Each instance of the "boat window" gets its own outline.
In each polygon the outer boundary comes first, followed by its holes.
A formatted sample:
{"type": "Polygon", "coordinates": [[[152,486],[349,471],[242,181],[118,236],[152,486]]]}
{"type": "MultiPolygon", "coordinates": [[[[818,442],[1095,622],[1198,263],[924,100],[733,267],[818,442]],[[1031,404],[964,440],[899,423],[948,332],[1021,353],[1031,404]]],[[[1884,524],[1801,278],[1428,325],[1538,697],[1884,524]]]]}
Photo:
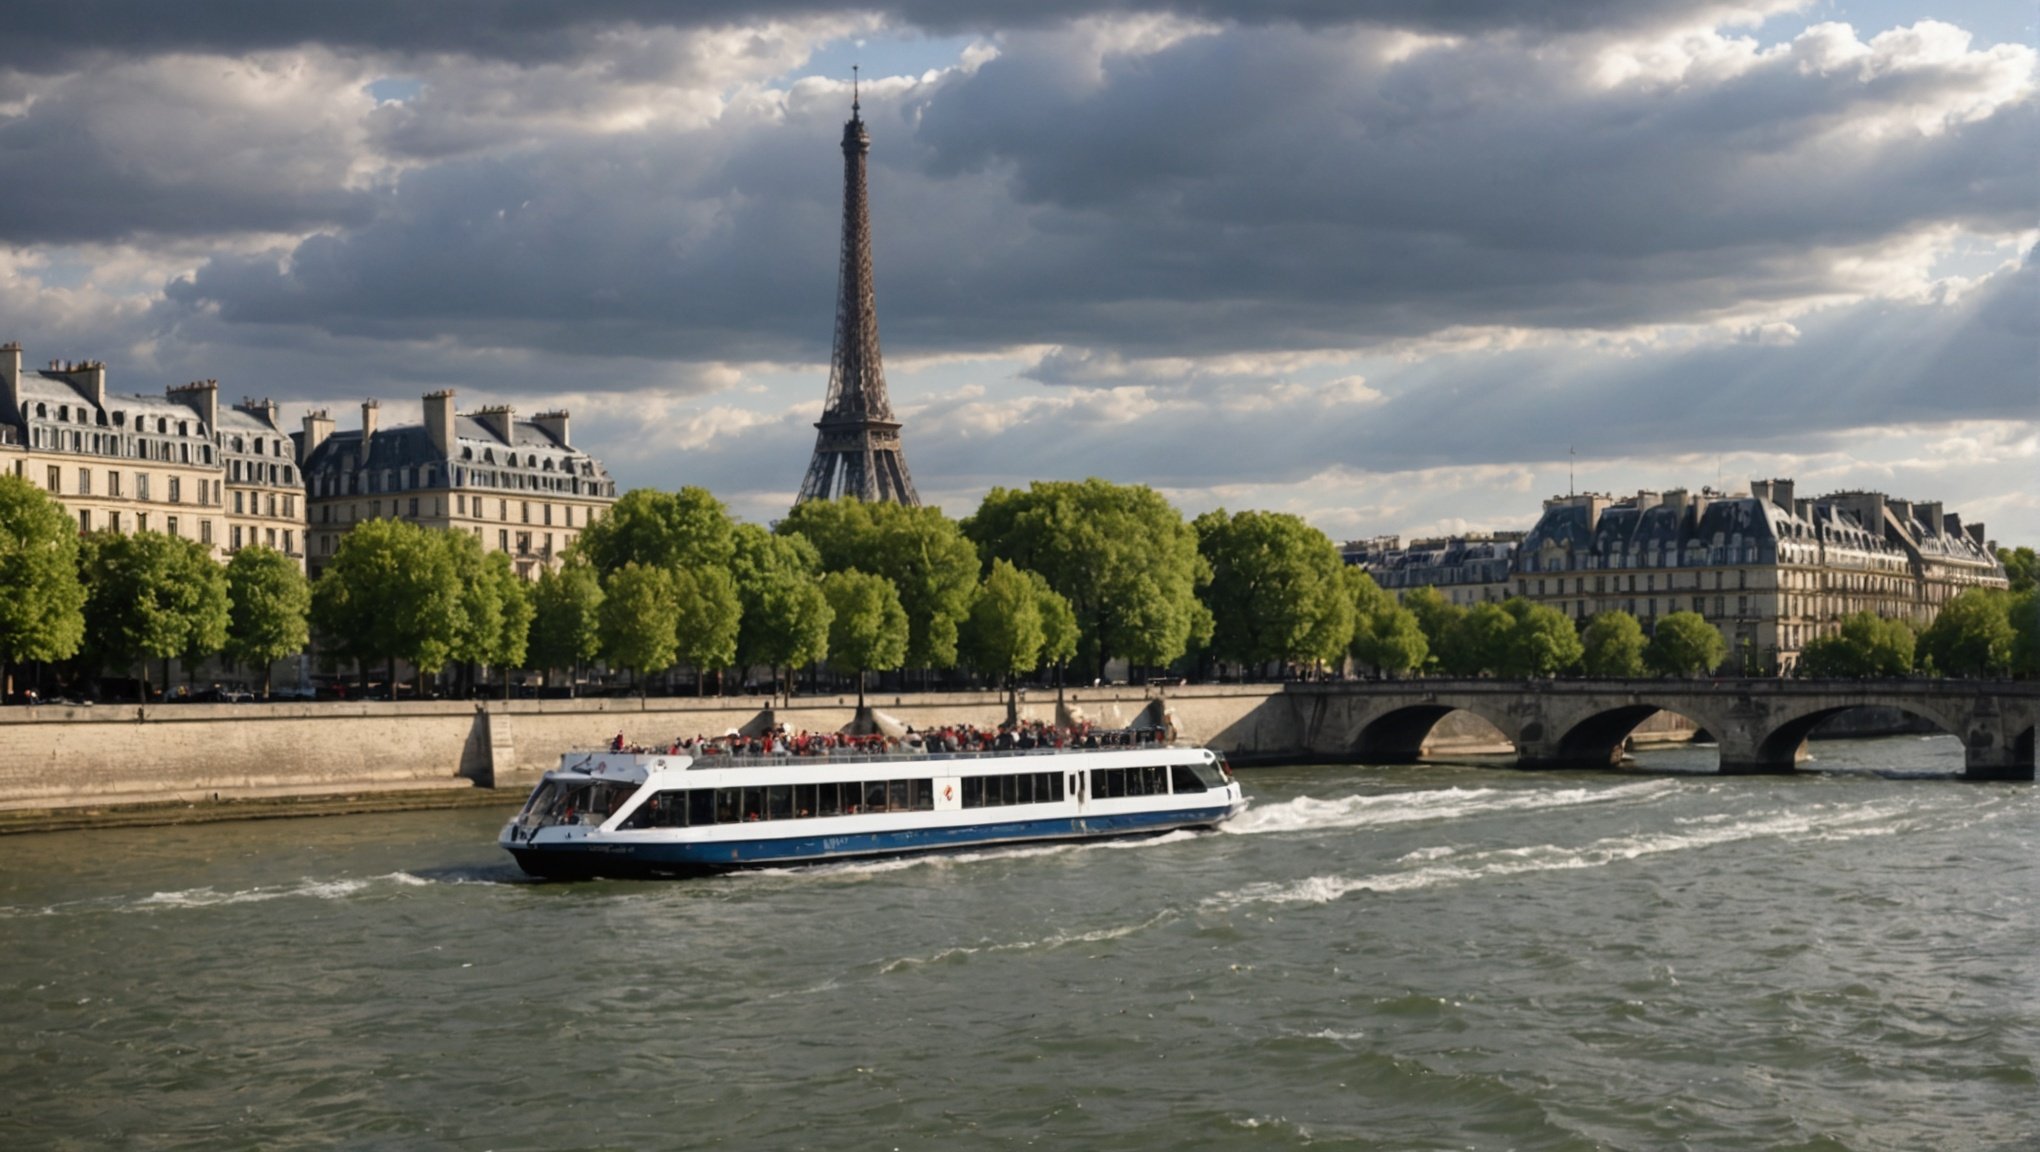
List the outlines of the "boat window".
{"type": "Polygon", "coordinates": [[[806,818],[815,815],[819,809],[818,800],[818,786],[814,784],[801,784],[794,787],[794,805],[796,818],[806,818]]]}
{"type": "Polygon", "coordinates": [[[688,793],[689,823],[696,825],[706,825],[716,822],[716,790],[706,789],[697,789],[688,793]]]}
{"type": "Polygon", "coordinates": [[[662,791],[650,797],[636,808],[618,827],[625,829],[634,829],[685,826],[687,813],[686,793],[678,791],[662,791]]]}
{"type": "Polygon", "coordinates": [[[980,777],[966,777],[962,782],[962,807],[971,808],[984,806],[984,779],[980,777]]]}
{"type": "Polygon", "coordinates": [[[889,811],[907,811],[911,809],[908,781],[904,780],[889,781],[889,811]]]}
{"type": "Polygon", "coordinates": [[[819,816],[836,816],[844,813],[840,797],[840,786],[835,782],[825,782],[818,785],[818,803],[816,811],[819,816]]]}
{"type": "Polygon", "coordinates": [[[1173,791],[1177,793],[1196,793],[1208,790],[1208,786],[1194,770],[1195,766],[1185,765],[1176,765],[1171,768],[1173,791]]]}
{"type": "Polygon", "coordinates": [[[719,824],[736,823],[740,818],[741,789],[733,788],[716,789],[716,807],[715,822],[719,824]]]}
{"type": "Polygon", "coordinates": [[[773,785],[768,788],[767,793],[768,800],[766,818],[776,820],[791,819],[793,815],[793,785],[773,785]]]}
{"type": "Polygon", "coordinates": [[[916,811],[928,811],[933,809],[933,795],[932,780],[924,779],[917,779],[910,782],[911,808],[916,811]]]}
{"type": "Polygon", "coordinates": [[[885,781],[869,781],[863,785],[863,811],[870,813],[885,812],[887,806],[885,781]]]}
{"type": "Polygon", "coordinates": [[[764,809],[765,789],[758,787],[747,787],[742,790],[741,808],[742,820],[746,822],[761,821],[764,817],[764,809]]]}
{"type": "Polygon", "coordinates": [[[548,808],[557,790],[557,786],[554,781],[546,780],[539,785],[528,800],[524,810],[526,813],[543,812],[548,808]]]}

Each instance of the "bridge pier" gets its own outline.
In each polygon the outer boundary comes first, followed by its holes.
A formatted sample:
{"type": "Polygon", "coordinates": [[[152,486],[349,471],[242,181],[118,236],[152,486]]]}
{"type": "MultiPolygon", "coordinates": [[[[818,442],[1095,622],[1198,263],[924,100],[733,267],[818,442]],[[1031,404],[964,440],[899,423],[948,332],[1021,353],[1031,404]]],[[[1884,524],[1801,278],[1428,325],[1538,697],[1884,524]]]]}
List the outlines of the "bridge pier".
{"type": "Polygon", "coordinates": [[[2036,779],[2035,768],[2034,728],[2030,725],[2016,735],[2010,732],[2003,716],[1994,709],[1980,707],[1974,716],[1972,725],[1964,737],[1965,755],[1964,779],[1975,781],[2014,781],[2031,782],[2036,779]]]}

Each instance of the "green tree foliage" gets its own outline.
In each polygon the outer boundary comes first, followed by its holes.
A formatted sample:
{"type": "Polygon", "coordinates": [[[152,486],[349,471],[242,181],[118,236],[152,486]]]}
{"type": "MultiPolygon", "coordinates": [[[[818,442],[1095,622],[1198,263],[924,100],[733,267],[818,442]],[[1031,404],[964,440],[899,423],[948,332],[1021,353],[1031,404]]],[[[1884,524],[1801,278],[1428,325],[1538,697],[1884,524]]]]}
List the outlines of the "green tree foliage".
{"type": "Polygon", "coordinates": [[[1914,666],[1916,638],[1912,628],[1905,621],[1882,618],[1866,611],[1846,617],[1837,633],[1818,637],[1803,646],[1800,657],[1800,669],[1805,674],[1818,677],[1894,677],[1909,675],[1914,666]]]}
{"type": "Polygon", "coordinates": [[[1720,631],[1698,614],[1690,611],[1669,613],[1657,622],[1652,639],[1645,652],[1645,663],[1650,670],[1662,676],[1686,676],[1703,675],[1717,668],[1727,656],[1728,645],[1720,631]]]}
{"type": "Polygon", "coordinates": [[[333,558],[313,586],[312,620],[315,631],[336,650],[365,663],[407,661],[424,674],[434,674],[449,662],[464,625],[463,593],[451,548],[444,543],[448,534],[399,520],[377,519],[361,523],[342,536],[333,558]]]}
{"type": "Polygon", "coordinates": [[[508,669],[523,667],[526,660],[535,609],[532,586],[518,576],[509,555],[499,552],[490,554],[488,561],[488,576],[498,589],[499,627],[489,662],[503,669],[506,689],[508,685],[508,669]]]}
{"type": "Polygon", "coordinates": [[[230,609],[225,652],[235,663],[264,670],[264,696],[270,693],[269,669],[272,662],[303,651],[308,643],[312,587],[295,560],[272,548],[252,544],[234,553],[225,570],[230,609]]]}
{"type": "Polygon", "coordinates": [[[725,568],[705,566],[696,568],[682,568],[673,574],[673,589],[679,609],[676,654],[700,673],[727,668],[736,660],[742,607],[734,579],[725,568]]]}
{"type": "Polygon", "coordinates": [[[1322,532],[1291,514],[1252,511],[1230,514],[1221,509],[1200,515],[1194,522],[1199,551],[1212,573],[1202,598],[1213,619],[1212,648],[1219,657],[1252,666],[1274,661],[1311,663],[1336,661],[1350,645],[1354,627],[1354,602],[1338,550],[1322,532]]]}
{"type": "Polygon", "coordinates": [[[840,669],[857,671],[860,709],[864,704],[864,682],[867,671],[901,668],[906,660],[909,628],[906,614],[891,580],[852,569],[830,573],[823,578],[822,589],[833,614],[829,634],[829,659],[840,669]]]}
{"type": "Polygon", "coordinates": [[[1590,620],[1582,636],[1584,670],[1589,677],[1623,679],[1643,676],[1647,667],[1644,656],[1649,642],[1637,619],[1628,612],[1613,610],[1598,613],[1590,620]]]}
{"type": "Polygon", "coordinates": [[[676,493],[637,488],[621,496],[603,516],[583,531],[575,545],[604,580],[628,563],[669,569],[730,566],[735,544],[733,524],[725,507],[705,489],[687,486],[676,493]]]}
{"type": "Polygon", "coordinates": [[[1504,602],[1503,609],[1512,622],[1500,664],[1495,669],[1498,675],[1519,679],[1552,677],[1580,665],[1584,651],[1578,630],[1570,618],[1549,605],[1538,604],[1522,597],[1512,597],[1504,602]]]}
{"type": "Polygon", "coordinates": [[[1426,641],[1431,662],[1443,671],[1452,671],[1452,666],[1448,661],[1447,652],[1451,648],[1450,635],[1466,613],[1466,609],[1452,603],[1435,587],[1426,586],[1412,590],[1401,597],[1401,607],[1413,614],[1426,641]]]}
{"type": "Polygon", "coordinates": [[[731,569],[741,605],[737,644],[737,663],[746,666],[762,665],[775,670],[801,666],[823,659],[828,653],[828,629],[833,614],[819,585],[820,558],[810,541],[797,533],[774,534],[752,524],[737,524],[731,569]]]}
{"type": "Polygon", "coordinates": [[[1030,577],[1005,560],[995,560],[976,594],[960,635],[964,653],[977,668],[1005,682],[1037,667],[1045,639],[1040,598],[1030,577]]]}
{"type": "Polygon", "coordinates": [[[543,569],[532,591],[533,620],[531,626],[527,666],[540,669],[564,668],[574,672],[583,662],[594,659],[600,652],[599,610],[602,600],[601,584],[592,566],[579,556],[571,556],[558,570],[543,569]]]}
{"type": "Polygon", "coordinates": [[[2014,633],[2012,653],[2012,670],[2014,675],[2028,678],[2040,676],[2040,587],[2035,587],[2012,597],[2008,607],[2008,614],[2014,633]]]}
{"type": "Polygon", "coordinates": [[[630,560],[606,579],[598,612],[598,631],[602,655],[611,665],[632,670],[637,676],[641,697],[644,693],[645,677],[671,667],[677,658],[680,607],[671,570],[630,560]]]}
{"type": "MultiPolygon", "coordinates": [[[[1458,612],[1456,616],[1450,616],[1436,649],[1442,671],[1455,676],[1475,676],[1483,674],[1502,674],[1510,659],[1510,644],[1516,621],[1500,604],[1486,602],[1458,612]]],[[[1423,617],[1419,612],[1420,626],[1423,617]]]]}
{"type": "Polygon", "coordinates": [[[1972,588],[1966,589],[1945,604],[1933,622],[1919,638],[1918,651],[1923,663],[1930,661],[1931,670],[1947,676],[1983,677],[2004,675],[2011,672],[2016,635],[2011,618],[2012,596],[2003,590],[1972,588]]]}
{"type": "Polygon", "coordinates": [[[229,605],[226,573],[198,542],[151,532],[128,535],[105,533],[86,536],[78,554],[87,589],[84,610],[87,648],[103,666],[122,667],[142,661],[144,694],[149,686],[147,661],[175,657],[194,659],[220,651],[228,639],[229,605]]]}
{"type": "Polygon", "coordinates": [[[443,550],[452,565],[459,590],[459,611],[455,631],[450,638],[449,661],[469,666],[495,663],[504,632],[504,589],[493,577],[489,564],[490,556],[475,536],[465,531],[436,533],[434,542],[443,550]]]}
{"type": "Polygon", "coordinates": [[[1059,673],[1077,654],[1079,639],[1079,629],[1074,611],[1068,599],[1053,589],[1041,574],[1027,570],[1025,574],[1034,591],[1043,631],[1043,645],[1039,656],[1042,662],[1057,669],[1059,673]]]}
{"type": "Polygon", "coordinates": [[[2040,555],[2036,555],[2035,549],[2029,546],[2021,546],[2014,548],[1998,548],[1997,557],[2003,565],[2010,583],[2010,590],[2014,595],[2030,591],[2040,584],[2040,555]]]}
{"type": "Polygon", "coordinates": [[[980,555],[959,524],[934,507],[914,507],[846,498],[799,504],[775,527],[780,534],[799,535],[814,546],[824,572],[852,570],[880,575],[893,582],[910,623],[906,667],[945,668],[956,664],[958,630],[975,597],[980,570],[980,555]]]}
{"type": "Polygon", "coordinates": [[[80,579],[77,526],[61,504],[24,479],[0,473],[0,688],[5,688],[8,665],[26,661],[66,660],[78,651],[85,638],[85,588],[80,579]]]}
{"type": "Polygon", "coordinates": [[[1398,603],[1378,586],[1370,575],[1357,567],[1347,566],[1342,570],[1342,579],[1349,599],[1353,605],[1354,623],[1351,652],[1359,664],[1392,676],[1422,668],[1430,655],[1430,646],[1416,614],[1398,603]]]}
{"type": "Polygon", "coordinates": [[[1094,478],[1082,482],[1036,481],[1026,490],[995,488],[962,527],[987,559],[1003,559],[1043,575],[1052,588],[1068,600],[1079,624],[1079,658],[1102,672],[1113,655],[1148,665],[1166,664],[1180,657],[1214,623],[1195,593],[1210,572],[1197,551],[1197,533],[1161,495],[1144,486],[1121,486],[1094,478]]]}

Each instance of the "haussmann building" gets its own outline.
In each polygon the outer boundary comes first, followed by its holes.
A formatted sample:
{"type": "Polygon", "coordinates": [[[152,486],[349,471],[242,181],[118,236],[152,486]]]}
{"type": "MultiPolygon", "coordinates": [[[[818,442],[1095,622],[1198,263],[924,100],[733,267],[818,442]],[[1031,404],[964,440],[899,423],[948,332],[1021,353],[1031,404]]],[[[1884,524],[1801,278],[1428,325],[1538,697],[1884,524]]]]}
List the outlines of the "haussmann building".
{"type": "Polygon", "coordinates": [[[1966,523],[1939,503],[1910,501],[1870,492],[1842,492],[1797,499],[1792,480],[1754,481],[1748,494],[1648,490],[1620,500],[1595,493],[1553,498],[1516,550],[1516,592],[1583,622],[1601,611],[1622,610],[1651,630],[1658,618],[1676,611],[1694,611],[1718,628],[1729,643],[1729,668],[1756,673],[1791,671],[1808,640],[1837,630],[1843,618],[1861,612],[1928,625],[1950,598],[1971,587],[2004,588],[2009,583],[1981,522],[1966,523]]]}
{"type": "Polygon", "coordinates": [[[486,550],[508,553],[519,575],[532,580],[542,568],[556,564],[567,546],[615,502],[616,486],[600,462],[570,444],[568,413],[556,409],[520,420],[511,406],[497,405],[459,414],[451,389],[424,396],[424,423],[381,427],[377,402],[364,403],[359,430],[337,431],[326,411],[307,414],[297,438],[307,490],[309,564],[315,576],[332,557],[343,534],[356,524],[370,519],[396,518],[434,528],[473,533],[486,550]]]}
{"type": "Polygon", "coordinates": [[[20,344],[0,345],[0,468],[46,489],[75,518],[81,532],[154,531],[197,541],[222,560],[245,545],[264,544],[303,562],[303,488],[291,439],[277,424],[277,405],[264,399],[221,408],[216,380],[170,387],[163,396],[110,393],[107,367],[102,361],[53,361],[44,369],[25,370],[20,344]]]}

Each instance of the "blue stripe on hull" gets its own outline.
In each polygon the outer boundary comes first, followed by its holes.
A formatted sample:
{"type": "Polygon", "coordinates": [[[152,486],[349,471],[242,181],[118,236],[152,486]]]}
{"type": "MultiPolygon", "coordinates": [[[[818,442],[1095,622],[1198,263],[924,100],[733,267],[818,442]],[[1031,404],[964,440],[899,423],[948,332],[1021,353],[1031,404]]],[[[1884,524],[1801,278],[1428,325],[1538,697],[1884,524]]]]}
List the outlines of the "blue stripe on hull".
{"type": "Polygon", "coordinates": [[[996,824],[744,841],[692,842],[520,844],[509,848],[525,872],[548,876],[619,876],[704,874],[737,869],[821,863],[842,860],[960,850],[974,847],[1159,834],[1174,830],[1215,826],[1232,814],[1229,805],[1209,808],[1020,821],[996,824]]]}

